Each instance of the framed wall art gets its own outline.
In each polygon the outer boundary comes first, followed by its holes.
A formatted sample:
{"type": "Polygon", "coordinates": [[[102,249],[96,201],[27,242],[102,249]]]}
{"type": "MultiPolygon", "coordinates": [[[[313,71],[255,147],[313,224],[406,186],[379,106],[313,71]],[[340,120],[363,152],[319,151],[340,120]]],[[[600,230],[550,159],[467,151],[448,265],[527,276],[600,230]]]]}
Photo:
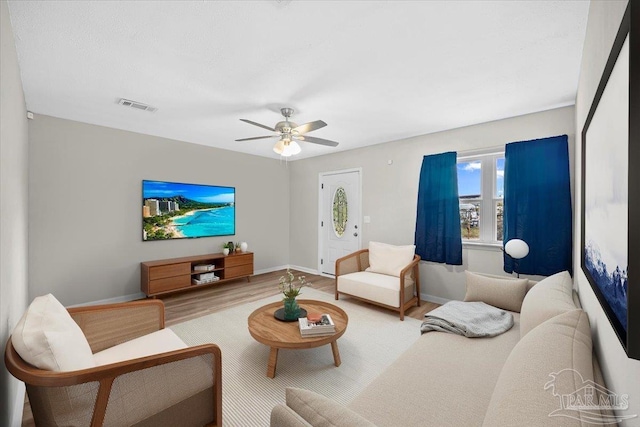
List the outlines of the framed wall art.
{"type": "Polygon", "coordinates": [[[640,60],[638,39],[632,44],[631,33],[638,24],[639,8],[633,9],[629,3],[599,84],[582,132],[582,192],[581,267],[629,357],[640,360],[640,132],[640,60]]]}

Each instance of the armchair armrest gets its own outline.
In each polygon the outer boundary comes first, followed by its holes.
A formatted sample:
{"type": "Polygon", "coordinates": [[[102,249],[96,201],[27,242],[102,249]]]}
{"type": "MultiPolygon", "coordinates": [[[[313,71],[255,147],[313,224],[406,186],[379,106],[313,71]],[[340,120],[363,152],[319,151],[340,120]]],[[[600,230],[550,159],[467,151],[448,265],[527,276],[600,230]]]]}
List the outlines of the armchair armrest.
{"type": "MultiPolygon", "coordinates": [[[[91,426],[102,426],[109,405],[123,396],[116,396],[124,386],[114,387],[115,382],[125,383],[129,381],[139,385],[140,377],[135,377],[143,372],[166,364],[186,362],[193,358],[195,363],[204,363],[211,368],[212,376],[210,384],[206,389],[211,389],[213,398],[212,407],[216,426],[221,426],[222,406],[221,394],[222,390],[222,378],[221,351],[217,345],[209,344],[192,347],[82,370],[69,372],[57,372],[42,370],[32,366],[23,361],[13,347],[9,338],[5,353],[5,364],[12,375],[26,383],[31,396],[32,391],[40,398],[45,401],[52,398],[51,393],[68,394],[65,387],[71,387],[90,383],[97,384],[97,394],[85,393],[84,402],[88,407],[83,409],[81,404],[76,409],[83,413],[85,417],[91,416],[91,426]]],[[[166,376],[158,375],[158,386],[170,389],[176,385],[161,382],[167,380],[166,376]]],[[[33,401],[34,415],[41,410],[35,407],[38,402],[33,401]]],[[[176,372],[181,373],[182,368],[177,368],[176,372]]]]}
{"type": "Polygon", "coordinates": [[[406,274],[418,271],[417,268],[421,259],[422,258],[418,255],[414,255],[414,257],[410,264],[409,264],[404,268],[401,270],[400,275],[401,280],[404,280],[406,274]]]}
{"type": "Polygon", "coordinates": [[[418,255],[414,255],[413,261],[400,271],[400,305],[404,304],[405,300],[405,279],[407,275],[413,273],[415,285],[416,285],[416,291],[418,299],[418,306],[419,304],[420,293],[419,276],[419,263],[422,258],[418,255]]]}
{"type": "Polygon", "coordinates": [[[71,316],[80,327],[84,334],[90,346],[93,353],[112,347],[119,344],[164,328],[164,304],[159,300],[142,300],[131,302],[92,306],[69,308],[68,310],[71,316]]]}
{"type": "Polygon", "coordinates": [[[358,251],[357,251],[336,260],[336,277],[342,275],[365,270],[369,265],[368,257],[369,249],[363,249],[358,251]]]}

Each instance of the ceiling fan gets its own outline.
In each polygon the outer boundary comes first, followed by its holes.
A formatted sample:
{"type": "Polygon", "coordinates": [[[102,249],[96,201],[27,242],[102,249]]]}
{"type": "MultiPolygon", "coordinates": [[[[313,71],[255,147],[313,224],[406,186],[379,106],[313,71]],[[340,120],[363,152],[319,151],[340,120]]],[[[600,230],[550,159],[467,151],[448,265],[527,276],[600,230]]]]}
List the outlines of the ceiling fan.
{"type": "Polygon", "coordinates": [[[281,108],[281,112],[285,119],[277,123],[273,128],[247,119],[239,119],[242,121],[277,133],[275,135],[252,137],[248,138],[238,139],[235,141],[246,141],[270,138],[280,138],[273,148],[274,152],[283,156],[288,157],[299,153],[301,149],[299,145],[296,141],[304,141],[332,147],[336,147],[338,142],[306,135],[306,133],[328,126],[324,121],[319,120],[300,125],[288,120],[295,111],[291,108],[281,108]]]}

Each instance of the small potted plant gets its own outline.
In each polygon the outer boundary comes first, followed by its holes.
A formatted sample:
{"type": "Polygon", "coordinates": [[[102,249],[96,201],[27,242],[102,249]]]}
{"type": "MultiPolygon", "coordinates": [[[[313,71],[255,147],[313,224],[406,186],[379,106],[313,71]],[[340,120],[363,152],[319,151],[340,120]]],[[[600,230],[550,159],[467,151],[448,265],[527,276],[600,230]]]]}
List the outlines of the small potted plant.
{"type": "Polygon", "coordinates": [[[223,253],[225,256],[229,255],[230,251],[229,243],[223,243],[223,253]]]}
{"type": "Polygon", "coordinates": [[[240,242],[236,242],[235,245],[235,251],[236,253],[240,253],[241,251],[241,246],[240,242]]]}
{"type": "Polygon", "coordinates": [[[284,304],[284,320],[298,320],[300,313],[300,308],[295,298],[300,294],[302,288],[310,284],[307,284],[305,276],[298,276],[296,284],[295,277],[288,268],[285,276],[280,277],[279,282],[279,288],[284,296],[283,300],[284,304]]]}

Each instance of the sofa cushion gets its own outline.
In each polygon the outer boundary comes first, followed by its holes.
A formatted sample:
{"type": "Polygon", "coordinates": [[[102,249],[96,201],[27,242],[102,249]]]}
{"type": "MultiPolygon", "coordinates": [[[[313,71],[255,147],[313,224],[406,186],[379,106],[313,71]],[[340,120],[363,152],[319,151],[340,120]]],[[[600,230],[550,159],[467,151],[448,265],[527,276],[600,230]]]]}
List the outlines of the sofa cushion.
{"type": "Polygon", "coordinates": [[[100,366],[162,353],[187,348],[187,345],[170,329],[162,329],[157,331],[120,344],[96,353],[93,355],[96,366],[100,366]]]}
{"type": "MultiPolygon", "coordinates": [[[[593,383],[592,345],[589,323],[586,313],[579,309],[574,310],[554,317],[530,331],[515,347],[506,362],[500,374],[484,419],[483,426],[499,427],[506,426],[552,425],[557,426],[582,426],[588,424],[583,412],[562,410],[562,399],[570,394],[579,395],[583,398],[589,385],[593,383]]],[[[597,417],[599,411],[589,408],[591,415],[597,417]]]]}
{"type": "Polygon", "coordinates": [[[467,271],[465,271],[466,277],[466,294],[464,300],[468,302],[479,301],[496,307],[515,312],[520,312],[523,300],[527,291],[527,279],[502,278],[502,279],[484,276],[467,271]]]}
{"type": "Polygon", "coordinates": [[[306,422],[303,418],[290,408],[286,406],[281,404],[276,404],[272,410],[270,416],[270,427],[313,427],[312,425],[306,422]]]}
{"type": "Polygon", "coordinates": [[[375,425],[343,406],[326,397],[310,391],[296,388],[286,388],[286,404],[307,422],[315,427],[375,427],[375,425]]]}
{"type": "Polygon", "coordinates": [[[425,427],[445,427],[480,426],[490,401],[494,387],[504,363],[520,338],[519,329],[519,313],[513,313],[515,326],[503,334],[490,338],[471,338],[439,332],[431,332],[423,335],[406,351],[365,388],[348,406],[380,427],[416,426],[425,427]]]}
{"type": "Polygon", "coordinates": [[[575,310],[576,306],[573,300],[571,275],[566,271],[548,277],[537,283],[526,295],[522,304],[520,330],[521,337],[523,337],[530,331],[547,320],[565,312],[575,310]]]}
{"type": "Polygon", "coordinates": [[[399,277],[401,271],[410,264],[414,257],[415,251],[415,245],[410,245],[398,246],[377,242],[369,242],[369,262],[370,266],[367,271],[399,277]]]}
{"type": "Polygon", "coordinates": [[[36,297],[15,327],[11,337],[12,343],[16,351],[24,361],[41,369],[53,371],[72,371],[90,368],[95,366],[91,349],[81,329],[62,305],[52,294],[36,297]]]}
{"type": "MultiPolygon", "coordinates": [[[[341,292],[390,306],[398,308],[400,307],[399,295],[400,279],[397,277],[365,271],[341,275],[337,277],[337,290],[341,292]]],[[[405,302],[409,301],[414,295],[413,280],[409,280],[405,279],[405,302]]]]}

